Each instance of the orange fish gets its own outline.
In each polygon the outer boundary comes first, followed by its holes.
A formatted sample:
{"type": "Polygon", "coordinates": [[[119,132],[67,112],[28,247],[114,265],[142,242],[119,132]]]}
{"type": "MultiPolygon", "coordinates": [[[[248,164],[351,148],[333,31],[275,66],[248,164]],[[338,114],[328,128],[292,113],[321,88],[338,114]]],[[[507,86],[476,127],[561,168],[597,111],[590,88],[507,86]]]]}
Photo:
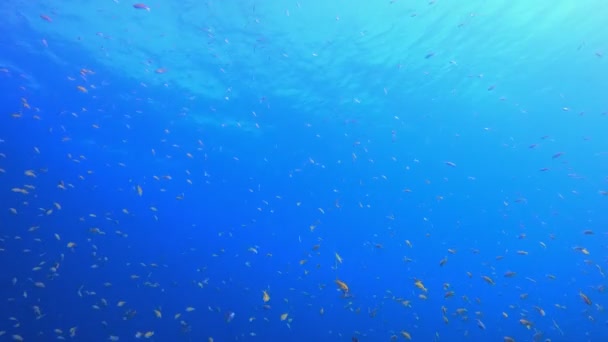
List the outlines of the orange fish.
{"type": "Polygon", "coordinates": [[[349,292],[349,288],[347,284],[344,282],[338,279],[336,279],[335,282],[339,289],[343,291],[344,293],[348,293],[349,292]]]}
{"type": "Polygon", "coordinates": [[[588,296],[583,293],[580,291],[579,290],[579,295],[585,303],[585,304],[590,305],[592,305],[592,301],[588,298],[588,296]]]}

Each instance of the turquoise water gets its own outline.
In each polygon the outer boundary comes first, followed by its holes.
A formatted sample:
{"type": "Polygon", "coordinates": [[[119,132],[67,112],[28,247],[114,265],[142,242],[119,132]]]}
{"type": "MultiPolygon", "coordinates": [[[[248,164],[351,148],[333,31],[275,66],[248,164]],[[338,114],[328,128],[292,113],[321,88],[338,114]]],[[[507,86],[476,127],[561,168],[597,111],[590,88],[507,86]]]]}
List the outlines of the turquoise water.
{"type": "Polygon", "coordinates": [[[608,339],[606,279],[608,255],[608,39],[604,23],[608,10],[602,1],[307,1],[147,1],[8,1],[0,3],[0,204],[0,341],[138,341],[599,341],[608,339]]]}

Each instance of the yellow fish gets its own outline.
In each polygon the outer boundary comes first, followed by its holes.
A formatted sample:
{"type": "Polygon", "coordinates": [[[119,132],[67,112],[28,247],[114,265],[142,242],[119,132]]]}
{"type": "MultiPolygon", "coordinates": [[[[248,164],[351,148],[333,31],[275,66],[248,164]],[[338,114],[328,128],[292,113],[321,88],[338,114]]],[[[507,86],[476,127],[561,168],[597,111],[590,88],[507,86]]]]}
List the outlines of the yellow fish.
{"type": "Polygon", "coordinates": [[[270,300],[270,296],[266,290],[264,290],[263,293],[263,299],[264,303],[266,303],[270,300]]]}

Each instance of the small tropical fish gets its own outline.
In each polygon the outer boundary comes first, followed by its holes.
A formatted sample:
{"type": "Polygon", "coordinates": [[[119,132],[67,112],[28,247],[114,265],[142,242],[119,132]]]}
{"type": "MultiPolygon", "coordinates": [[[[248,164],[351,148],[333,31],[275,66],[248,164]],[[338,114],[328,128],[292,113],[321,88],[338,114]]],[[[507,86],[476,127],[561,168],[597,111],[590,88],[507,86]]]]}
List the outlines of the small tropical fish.
{"type": "Polygon", "coordinates": [[[133,8],[138,9],[142,9],[148,11],[150,11],[150,9],[146,4],[140,3],[135,3],[137,4],[133,4],[133,8]]]}

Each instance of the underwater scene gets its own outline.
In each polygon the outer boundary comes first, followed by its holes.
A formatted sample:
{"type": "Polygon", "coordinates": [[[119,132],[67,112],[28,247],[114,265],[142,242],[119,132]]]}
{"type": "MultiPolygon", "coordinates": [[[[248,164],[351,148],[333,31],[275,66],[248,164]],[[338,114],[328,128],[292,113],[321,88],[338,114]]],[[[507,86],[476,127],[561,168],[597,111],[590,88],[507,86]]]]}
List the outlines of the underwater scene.
{"type": "Polygon", "coordinates": [[[148,0],[144,2],[117,0],[4,0],[0,8],[0,341],[296,341],[438,341],[567,342],[608,341],[608,56],[607,5],[604,1],[292,0],[148,0]]]}

